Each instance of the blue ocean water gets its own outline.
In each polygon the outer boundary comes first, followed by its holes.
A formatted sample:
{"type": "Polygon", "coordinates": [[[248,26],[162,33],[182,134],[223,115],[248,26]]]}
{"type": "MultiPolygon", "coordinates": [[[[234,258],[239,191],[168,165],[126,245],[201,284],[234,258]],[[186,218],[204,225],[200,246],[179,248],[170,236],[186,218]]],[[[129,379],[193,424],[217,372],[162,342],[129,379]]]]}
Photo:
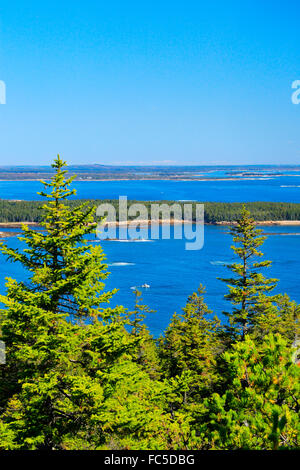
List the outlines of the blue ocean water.
{"type": "MultiPolygon", "coordinates": [[[[205,298],[209,307],[222,318],[222,312],[231,306],[223,297],[227,290],[226,285],[215,278],[226,276],[230,273],[225,264],[232,262],[235,258],[230,246],[231,238],[226,227],[212,226],[204,226],[204,248],[198,251],[186,251],[185,246],[185,240],[163,239],[151,241],[137,242],[102,241],[101,243],[107,258],[108,269],[111,273],[106,282],[106,289],[119,288],[112,305],[121,304],[130,309],[134,305],[134,300],[132,287],[139,287],[146,283],[151,288],[142,288],[144,302],[157,313],[148,314],[147,323],[152,333],[157,337],[166,328],[172,315],[175,311],[179,312],[184,305],[188,296],[197,289],[200,283],[206,286],[206,293],[205,298]]],[[[300,291],[299,287],[300,271],[300,227],[295,226],[285,227],[263,227],[268,237],[263,247],[265,258],[273,261],[273,266],[265,271],[266,275],[280,279],[276,292],[287,293],[294,300],[300,303],[300,291]]],[[[4,277],[9,276],[18,280],[23,280],[27,275],[18,264],[8,263],[1,254],[0,259],[0,293],[5,292],[4,277]]],[[[22,248],[22,243],[15,237],[6,239],[9,246],[22,248]]],[[[100,243],[96,237],[91,243],[100,243]]]]}
{"type": "MultiPolygon", "coordinates": [[[[121,196],[125,196],[129,199],[138,200],[186,200],[232,202],[266,201],[283,202],[300,202],[300,174],[295,174],[286,175],[260,179],[258,178],[252,179],[197,181],[140,180],[116,181],[74,181],[73,186],[77,191],[76,198],[103,199],[115,199],[121,196]]],[[[39,199],[36,193],[42,189],[41,183],[37,181],[0,181],[0,198],[4,199],[27,200],[39,199]]]]}

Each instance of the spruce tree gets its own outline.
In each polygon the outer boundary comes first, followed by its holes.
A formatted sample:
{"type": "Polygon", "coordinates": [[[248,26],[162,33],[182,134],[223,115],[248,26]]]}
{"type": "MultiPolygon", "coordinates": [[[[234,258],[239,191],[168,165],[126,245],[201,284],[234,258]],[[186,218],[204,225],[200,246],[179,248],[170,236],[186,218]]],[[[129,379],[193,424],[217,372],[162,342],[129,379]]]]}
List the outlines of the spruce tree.
{"type": "MultiPolygon", "coordinates": [[[[23,252],[1,245],[1,250],[10,260],[19,262],[31,272],[30,284],[22,284],[22,288],[35,296],[35,305],[53,312],[68,313],[75,320],[99,315],[99,306],[108,302],[115,292],[102,292],[107,274],[103,251],[100,246],[88,247],[86,237],[95,232],[94,214],[96,209],[84,203],[72,208],[67,204],[67,199],[76,194],[76,190],[69,188],[75,176],[65,179],[66,172],[64,168],[67,164],[58,156],[53,165],[55,172],[51,182],[42,182],[46,189],[38,194],[47,199],[40,209],[42,218],[40,225],[43,230],[39,231],[30,229],[27,225],[23,225],[23,235],[19,239],[27,244],[23,252]]],[[[105,315],[104,309],[101,316],[105,315]]]]}
{"type": "Polygon", "coordinates": [[[183,310],[182,314],[174,314],[164,336],[160,338],[159,349],[164,374],[167,379],[171,380],[173,389],[177,389],[175,401],[171,408],[177,408],[197,400],[211,391],[218,380],[218,376],[216,372],[216,359],[218,355],[222,350],[222,346],[219,335],[220,329],[220,322],[216,317],[210,318],[212,312],[207,306],[204,301],[204,289],[201,284],[198,291],[189,296],[187,303],[183,310]]]}
{"type": "MultiPolygon", "coordinates": [[[[229,319],[230,326],[228,329],[234,336],[238,335],[243,339],[248,332],[253,328],[254,320],[258,309],[266,300],[266,295],[275,288],[278,280],[266,278],[261,272],[262,268],[268,267],[272,264],[269,260],[258,261],[263,255],[259,248],[267,238],[261,235],[262,230],[256,228],[254,219],[243,204],[240,216],[235,225],[231,227],[230,233],[233,237],[234,245],[231,247],[235,254],[240,258],[240,262],[228,265],[228,267],[233,273],[235,277],[225,278],[219,278],[229,286],[229,293],[224,297],[234,305],[232,312],[224,312],[229,319]]],[[[269,295],[268,299],[276,300],[276,296],[270,297],[269,295]]]]}
{"type": "Polygon", "coordinates": [[[134,356],[136,362],[142,366],[143,370],[147,371],[151,379],[158,379],[160,376],[160,368],[157,345],[147,326],[144,322],[147,314],[155,312],[146,305],[142,303],[142,293],[137,287],[133,292],[135,296],[135,304],[133,312],[131,314],[131,333],[137,341],[136,351],[134,356]]]}

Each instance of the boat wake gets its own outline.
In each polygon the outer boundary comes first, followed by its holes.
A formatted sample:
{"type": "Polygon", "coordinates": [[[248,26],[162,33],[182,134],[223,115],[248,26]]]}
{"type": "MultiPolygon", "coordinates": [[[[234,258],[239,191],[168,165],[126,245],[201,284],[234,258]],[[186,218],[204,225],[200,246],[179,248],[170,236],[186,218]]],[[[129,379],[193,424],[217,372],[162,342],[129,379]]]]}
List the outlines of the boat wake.
{"type": "Polygon", "coordinates": [[[135,263],[127,262],[114,262],[107,265],[110,266],[130,266],[135,265],[135,263]]]}
{"type": "Polygon", "coordinates": [[[218,261],[210,261],[210,264],[215,265],[225,265],[225,266],[229,264],[231,263],[229,263],[224,261],[220,261],[216,260],[218,261]]]}

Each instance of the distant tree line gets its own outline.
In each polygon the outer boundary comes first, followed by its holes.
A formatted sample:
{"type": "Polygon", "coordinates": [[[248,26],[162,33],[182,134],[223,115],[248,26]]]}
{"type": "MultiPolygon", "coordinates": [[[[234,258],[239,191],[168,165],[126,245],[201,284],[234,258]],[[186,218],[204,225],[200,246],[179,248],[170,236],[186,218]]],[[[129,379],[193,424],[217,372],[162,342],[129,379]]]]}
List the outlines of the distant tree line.
{"type": "MultiPolygon", "coordinates": [[[[278,221],[289,220],[300,220],[300,203],[272,202],[248,202],[245,207],[251,212],[253,218],[257,221],[265,221],[274,220],[278,221]]],[[[0,199],[0,223],[21,222],[38,222],[42,221],[41,201],[30,201],[16,200],[16,201],[0,199]]],[[[225,221],[232,222],[238,219],[243,203],[204,202],[204,221],[207,223],[215,223],[225,221]]],[[[71,208],[79,207],[82,203],[86,203],[90,207],[96,207],[103,203],[111,203],[115,208],[118,221],[118,200],[109,199],[103,200],[70,199],[65,203],[71,208]]],[[[148,210],[150,216],[151,203],[155,202],[170,205],[177,204],[183,209],[185,203],[174,201],[143,201],[148,210]]],[[[193,218],[195,221],[196,207],[196,202],[191,203],[193,206],[193,218]]],[[[128,206],[142,201],[128,200],[128,206]]]]}

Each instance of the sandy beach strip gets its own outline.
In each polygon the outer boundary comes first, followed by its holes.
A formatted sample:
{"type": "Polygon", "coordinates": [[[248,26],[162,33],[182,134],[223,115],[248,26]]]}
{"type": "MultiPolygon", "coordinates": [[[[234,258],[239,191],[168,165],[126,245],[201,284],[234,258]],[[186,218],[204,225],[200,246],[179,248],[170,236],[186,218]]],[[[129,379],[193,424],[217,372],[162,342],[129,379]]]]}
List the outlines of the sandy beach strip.
{"type": "MultiPolygon", "coordinates": [[[[103,223],[103,226],[110,226],[115,224],[117,226],[138,225],[145,226],[153,224],[166,225],[188,224],[201,223],[190,220],[166,219],[159,219],[149,220],[145,219],[139,220],[134,219],[132,220],[122,221],[118,222],[108,221],[103,223]]],[[[300,226],[300,220],[278,220],[280,221],[272,220],[265,221],[256,221],[256,225],[265,226],[300,226]]],[[[0,228],[20,228],[24,225],[33,226],[38,226],[41,224],[37,222],[0,222],[0,228]]],[[[205,225],[209,225],[224,226],[233,225],[237,222],[231,221],[218,221],[214,222],[204,222],[205,225]]]]}

